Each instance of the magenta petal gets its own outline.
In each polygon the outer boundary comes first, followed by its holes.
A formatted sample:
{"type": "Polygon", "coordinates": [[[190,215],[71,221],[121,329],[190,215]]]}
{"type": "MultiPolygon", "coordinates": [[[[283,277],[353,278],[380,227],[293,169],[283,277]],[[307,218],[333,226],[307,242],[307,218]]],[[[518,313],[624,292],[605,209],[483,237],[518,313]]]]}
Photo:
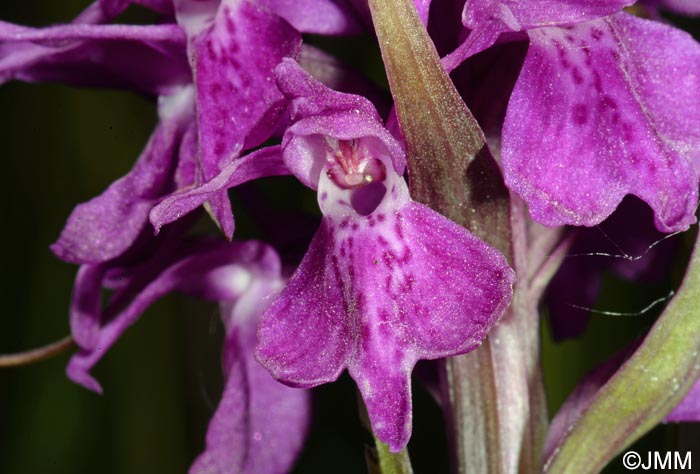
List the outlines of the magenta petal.
{"type": "Polygon", "coordinates": [[[698,380],[677,407],[665,418],[664,422],[700,422],[700,380],[698,380]]]}
{"type": "Polygon", "coordinates": [[[300,32],[325,35],[356,34],[360,33],[364,30],[351,8],[343,2],[331,0],[256,0],[256,3],[282,17],[300,32]]]}
{"type": "Polygon", "coordinates": [[[188,30],[190,55],[193,63],[196,88],[200,147],[204,183],[213,178],[244,149],[258,145],[270,137],[284,108],[284,99],[272,79],[275,66],[285,57],[298,55],[301,41],[299,33],[282,19],[248,0],[221,2],[217,10],[207,12],[214,17],[208,18],[200,9],[213,7],[214,3],[186,0],[178,4],[178,21],[188,30]]]}
{"type": "MultiPolygon", "coordinates": [[[[226,190],[246,182],[263,177],[286,175],[291,174],[282,160],[279,146],[270,146],[236,159],[224,168],[215,178],[203,185],[172,194],[164,199],[151,210],[150,217],[151,222],[157,231],[164,225],[174,221],[214,198],[226,193],[226,190]]],[[[230,239],[233,233],[233,225],[222,229],[230,239]]],[[[231,214],[230,205],[228,205],[227,211],[233,224],[233,218],[231,214]]]]}
{"type": "Polygon", "coordinates": [[[99,25],[76,23],[37,29],[0,22],[0,82],[16,79],[29,82],[54,81],[81,86],[96,86],[130,88],[153,95],[171,93],[173,88],[191,82],[191,74],[185,54],[185,37],[178,25],[99,25]]]}
{"type": "Polygon", "coordinates": [[[276,378],[292,385],[307,387],[334,380],[346,366],[363,394],[375,433],[395,451],[404,446],[410,436],[411,424],[410,372],[418,359],[432,359],[467,352],[476,348],[508,304],[514,277],[503,256],[454,223],[424,206],[409,201],[405,183],[397,176],[389,180],[386,196],[373,212],[365,216],[350,212],[341,215],[336,207],[350,206],[345,201],[330,202],[333,196],[323,197],[330,180],[323,174],[319,189],[321,206],[326,216],[305,258],[281,295],[264,315],[259,330],[258,358],[276,378]]]}
{"type": "Polygon", "coordinates": [[[178,159],[179,146],[183,131],[193,112],[192,89],[186,88],[171,97],[162,98],[159,111],[161,120],[140,158],[128,174],[111,184],[103,194],[77,206],[71,214],[57,242],[50,247],[60,259],[75,263],[95,263],[109,260],[122,254],[134,241],[146,225],[148,216],[153,204],[169,190],[175,165],[178,159]]]}
{"type": "Polygon", "coordinates": [[[99,328],[102,300],[102,283],[106,270],[106,266],[102,264],[96,265],[85,265],[81,266],[76,277],[71,301],[70,316],[71,333],[77,345],[84,348],[93,349],[97,344],[99,336],[99,328]]]}
{"type": "Polygon", "coordinates": [[[535,220],[549,226],[567,224],[593,226],[608,217],[626,194],[633,194],[647,202],[654,211],[656,227],[665,232],[685,229],[695,221],[694,213],[697,203],[697,176],[694,166],[700,153],[700,86],[697,72],[700,68],[700,46],[687,34],[663,25],[624,14],[618,14],[607,18],[563,28],[546,28],[530,31],[531,45],[508,107],[503,133],[503,164],[506,183],[526,201],[535,220]]]}
{"type": "Polygon", "coordinates": [[[275,70],[280,89],[291,101],[290,114],[295,123],[286,130],[282,144],[286,164],[299,180],[316,190],[321,170],[325,164],[327,141],[327,137],[332,137],[336,140],[347,140],[361,137],[368,142],[373,142],[376,153],[387,155],[397,173],[402,174],[405,168],[405,155],[399,143],[382,125],[381,120],[372,103],[363,97],[351,94],[346,94],[331,90],[312,77],[293,60],[286,59],[275,70]]]}
{"type": "Polygon", "coordinates": [[[635,2],[635,0],[493,0],[489,1],[479,0],[467,0],[464,7],[462,20],[464,25],[473,30],[493,29],[499,32],[526,30],[539,27],[569,24],[596,19],[616,13],[635,2]]]}
{"type": "Polygon", "coordinates": [[[342,291],[339,278],[332,266],[327,266],[333,230],[325,219],[313,239],[305,256],[297,270],[281,294],[263,316],[258,332],[259,344],[256,356],[274,377],[291,385],[301,387],[310,387],[336,380],[344,368],[350,351],[351,331],[347,324],[342,291]]]}
{"type": "MultiPolygon", "coordinates": [[[[247,279],[241,277],[242,266],[251,266],[259,260],[266,262],[270,259],[263,245],[256,242],[236,243],[201,241],[182,243],[179,250],[155,253],[150,260],[134,267],[133,274],[128,277],[128,284],[115,290],[104,309],[96,311],[94,303],[90,298],[99,297],[98,284],[103,284],[98,279],[103,275],[98,268],[88,267],[80,272],[78,282],[88,297],[88,305],[80,305],[81,292],[74,295],[73,311],[80,310],[84,306],[90,310],[88,314],[71,314],[71,320],[82,322],[78,327],[87,335],[75,340],[80,346],[79,352],[72,357],[67,368],[68,378],[96,392],[101,392],[101,387],[89,372],[128,327],[132,325],[153,302],[172,291],[180,291],[217,300],[234,300],[245,290],[247,279]],[[86,322],[87,318],[92,318],[92,323],[86,322]]],[[[260,267],[263,271],[270,266],[263,262],[260,267]]]]}
{"type": "MultiPolygon", "coordinates": [[[[285,386],[273,379],[267,371],[253,359],[255,338],[246,337],[234,329],[227,339],[227,351],[232,353],[232,362],[228,371],[226,384],[222,398],[208,428],[205,452],[198,457],[190,469],[190,474],[226,474],[230,473],[259,474],[285,474],[289,472],[303,445],[310,414],[310,392],[285,386]]],[[[248,322],[254,327],[255,320],[248,322]]]]}

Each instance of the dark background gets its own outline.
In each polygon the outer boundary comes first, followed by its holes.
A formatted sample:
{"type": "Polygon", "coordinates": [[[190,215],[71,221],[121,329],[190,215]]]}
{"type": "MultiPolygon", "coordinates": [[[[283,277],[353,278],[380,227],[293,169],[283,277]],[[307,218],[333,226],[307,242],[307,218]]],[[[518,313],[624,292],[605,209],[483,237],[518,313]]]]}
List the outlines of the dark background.
{"type": "MultiPolygon", "coordinates": [[[[101,397],[69,382],[64,374],[69,352],[37,365],[0,370],[0,473],[24,474],[65,473],[182,473],[202,449],[205,429],[220,394],[219,352],[222,335],[216,306],[173,295],[158,302],[125,334],[94,371],[106,391],[101,397]]],[[[76,267],[57,260],[49,251],[73,206],[102,192],[112,181],[128,171],[146,142],[156,120],[153,102],[128,92],[71,88],[53,84],[12,83],[0,87],[0,154],[2,164],[0,254],[0,353],[9,353],[47,344],[68,334],[68,306],[76,267]]],[[[295,473],[355,473],[364,471],[364,445],[371,440],[358,421],[354,387],[346,375],[338,383],[316,389],[316,411],[310,437],[295,473]]],[[[551,412],[555,411],[582,375],[650,326],[655,313],[632,318],[595,316],[583,340],[554,345],[545,325],[543,355],[551,412]]],[[[445,437],[441,430],[441,413],[424,390],[416,383],[414,435],[410,447],[416,473],[446,473],[445,437]]],[[[88,3],[84,1],[27,0],[20,2],[0,2],[1,20],[38,26],[68,21],[88,3]]],[[[626,283],[609,275],[598,308],[619,311],[636,311],[669,288],[669,281],[650,286],[626,283]]],[[[299,210],[313,216],[315,195],[290,179],[270,179],[252,191],[270,198],[270,206],[279,206],[272,198],[284,194],[286,203],[300,203],[299,210]]],[[[643,439],[637,450],[663,450],[700,440],[697,428],[660,427],[643,439]]],[[[370,40],[354,40],[344,52],[349,62],[372,64],[374,77],[383,82],[377,51],[370,40]]],[[[238,192],[232,194],[239,238],[265,237],[238,192]]],[[[150,15],[130,10],[125,21],[148,21],[150,15]]],[[[606,472],[626,472],[617,459],[606,472]]],[[[325,45],[337,50],[338,41],[325,45]]],[[[696,450],[696,463],[700,461],[700,450],[696,450]]],[[[201,228],[212,229],[205,221],[201,228]]]]}

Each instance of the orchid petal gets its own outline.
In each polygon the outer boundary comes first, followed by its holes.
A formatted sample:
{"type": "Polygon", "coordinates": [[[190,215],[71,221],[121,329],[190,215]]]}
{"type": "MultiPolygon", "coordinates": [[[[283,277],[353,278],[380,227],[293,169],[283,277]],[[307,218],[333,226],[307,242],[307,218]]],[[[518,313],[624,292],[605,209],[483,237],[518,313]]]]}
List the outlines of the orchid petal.
{"type": "Polygon", "coordinates": [[[286,164],[300,181],[311,188],[316,189],[321,169],[324,165],[326,145],[323,136],[329,136],[341,140],[363,137],[376,143],[377,151],[392,160],[393,168],[401,175],[405,168],[405,155],[400,145],[382,125],[380,119],[372,103],[363,97],[332,91],[313,78],[294,61],[289,59],[283,61],[275,71],[280,90],[291,100],[290,115],[296,122],[287,129],[282,144],[286,164]]]}
{"type": "Polygon", "coordinates": [[[129,173],[112,184],[103,194],[77,206],[71,214],[58,240],[51,248],[55,255],[66,261],[76,263],[93,263],[107,261],[120,255],[133,243],[144,227],[153,204],[169,190],[174,167],[177,161],[182,132],[193,113],[193,92],[191,88],[186,88],[173,96],[160,99],[160,122],[138,161],[129,173]]]}
{"type": "Polygon", "coordinates": [[[283,110],[283,97],[272,80],[274,67],[285,57],[298,55],[300,45],[300,34],[283,20],[247,0],[238,1],[226,0],[221,2],[217,10],[208,13],[212,18],[202,20],[206,15],[197,10],[188,10],[203,2],[186,0],[178,3],[178,20],[188,33],[190,54],[194,67],[194,79],[196,86],[199,133],[203,178],[205,182],[213,178],[245,148],[256,146],[268,139],[276,125],[276,120],[283,110]]]}
{"type": "Polygon", "coordinates": [[[502,157],[506,183],[526,201],[535,220],[549,226],[567,224],[593,226],[610,215],[626,194],[637,195],[654,209],[656,227],[664,232],[686,229],[695,220],[694,213],[697,201],[697,177],[695,168],[700,154],[700,75],[700,47],[688,34],[622,13],[608,18],[564,28],[543,28],[530,32],[531,44],[520,76],[513,91],[504,124],[502,157]]]}
{"type": "MultiPolygon", "coordinates": [[[[263,177],[287,175],[291,174],[282,160],[279,146],[273,146],[264,148],[243,157],[238,158],[226,166],[216,177],[205,184],[170,195],[153,208],[150,213],[150,220],[157,232],[164,225],[174,221],[205,203],[210,202],[212,198],[226,192],[226,190],[252,180],[263,177]]],[[[234,230],[233,226],[229,229],[223,229],[227,237],[231,238],[234,230]]],[[[233,217],[229,206],[227,211],[233,225],[233,217]]]]}
{"type": "Polygon", "coordinates": [[[405,183],[395,173],[387,179],[385,197],[372,213],[361,215],[353,210],[346,196],[332,195],[334,183],[324,174],[320,175],[319,202],[326,217],[298,270],[280,296],[263,316],[259,331],[258,358],[275,377],[291,385],[308,387],[334,380],[346,366],[364,397],[375,433],[395,451],[407,443],[411,427],[410,372],[418,359],[431,359],[466,352],[476,347],[505,308],[511,295],[513,275],[502,256],[462,228],[424,206],[410,201],[405,183]],[[466,282],[461,285],[439,284],[447,278],[452,282],[466,282]]]}
{"type": "Polygon", "coordinates": [[[267,305],[271,293],[276,291],[281,283],[279,276],[279,260],[273,250],[266,246],[269,255],[267,260],[276,260],[276,273],[267,268],[265,278],[255,277],[234,304],[221,304],[227,331],[223,360],[227,381],[221,401],[210,423],[207,435],[207,448],[197,459],[190,470],[191,474],[239,472],[249,474],[284,474],[290,471],[293,462],[301,450],[310,415],[310,392],[285,386],[274,380],[267,371],[254,360],[253,355],[256,342],[255,330],[260,315],[267,305]]]}
{"type": "Polygon", "coordinates": [[[535,28],[572,24],[604,17],[618,12],[627,6],[631,5],[635,0],[495,0],[467,0],[464,7],[462,20],[464,25],[472,30],[482,31],[486,29],[491,29],[498,32],[527,30],[535,28]]]}
{"type": "Polygon", "coordinates": [[[191,81],[191,73],[184,53],[185,37],[178,25],[99,25],[76,23],[37,29],[0,22],[0,83],[13,79],[30,82],[53,81],[82,86],[116,87],[133,89],[152,95],[168,94],[176,87],[191,81]]]}
{"type": "MultiPolygon", "coordinates": [[[[263,256],[262,245],[252,242],[240,244],[205,241],[195,242],[187,242],[176,252],[165,255],[163,251],[152,256],[150,261],[137,267],[140,271],[131,278],[128,284],[113,293],[106,308],[102,310],[94,305],[89,305],[90,314],[72,315],[72,320],[82,320],[82,327],[88,327],[88,337],[79,339],[80,351],[73,356],[67,367],[69,379],[101,394],[102,388],[89,372],[128,327],[132,325],[151,304],[166,294],[177,290],[218,300],[236,299],[245,288],[246,279],[239,278],[241,263],[246,263],[245,256],[263,256]],[[86,321],[89,317],[93,320],[90,325],[86,321]],[[95,325],[99,327],[96,335],[95,325]]],[[[85,299],[85,293],[92,292],[92,298],[98,299],[101,294],[101,272],[88,268],[79,272],[79,282],[86,287],[80,296],[85,299]],[[87,276],[91,276],[94,280],[88,281],[87,276]]],[[[73,309],[81,307],[74,302],[73,309]]]]}
{"type": "Polygon", "coordinates": [[[293,463],[301,450],[310,413],[310,392],[285,386],[276,381],[252,357],[253,347],[244,345],[231,337],[227,344],[237,355],[227,375],[227,381],[221,401],[209,425],[207,436],[207,448],[195,461],[190,470],[190,474],[226,474],[232,472],[250,474],[285,474],[290,472],[293,463]]]}
{"type": "Polygon", "coordinates": [[[353,11],[345,3],[331,0],[257,0],[256,3],[282,17],[301,33],[306,33],[327,35],[356,34],[363,32],[363,27],[356,19],[353,11]]]}

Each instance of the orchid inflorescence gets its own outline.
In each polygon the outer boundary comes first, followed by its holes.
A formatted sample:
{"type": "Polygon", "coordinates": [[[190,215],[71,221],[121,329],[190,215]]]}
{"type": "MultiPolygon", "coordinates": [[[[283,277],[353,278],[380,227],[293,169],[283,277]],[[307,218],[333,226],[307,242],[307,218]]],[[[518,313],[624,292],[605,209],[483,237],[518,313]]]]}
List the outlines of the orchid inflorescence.
{"type": "Polygon", "coordinates": [[[174,291],[218,303],[225,332],[223,352],[224,390],[207,432],[205,449],[192,464],[190,473],[290,473],[303,446],[312,411],[310,388],[337,380],[346,369],[355,382],[377,443],[379,472],[410,472],[406,446],[412,434],[412,372],[418,360],[433,360],[424,381],[443,408],[455,472],[596,472],[657,422],[700,420],[700,322],[693,323],[698,255],[692,256],[684,281],[651,331],[587,376],[549,423],[539,357],[539,305],[547,306],[555,339],[581,335],[608,269],[635,282],[660,276],[680,251],[672,245],[649,246],[696,223],[700,158],[700,43],[668,22],[662,12],[700,16],[700,3],[694,0],[432,0],[96,0],[71,22],[36,29],[0,21],[0,79],[130,89],[157,101],[158,123],[133,167],[98,196],[76,206],[51,250],[60,260],[78,265],[70,310],[70,327],[77,349],[66,368],[69,379],[99,394],[103,388],[90,371],[152,303],[174,291]],[[303,258],[287,272],[277,250],[267,242],[238,239],[228,190],[272,176],[291,176],[316,193],[321,220],[303,258]],[[368,35],[380,45],[392,95],[314,44],[314,37],[368,35]],[[121,13],[130,8],[146,8],[159,18],[153,25],[120,24],[121,13]],[[636,370],[650,370],[658,363],[654,384],[641,391],[627,382],[636,370]],[[203,210],[219,229],[217,235],[201,235],[193,230],[203,210]],[[622,248],[647,258],[619,258],[622,248]]]}

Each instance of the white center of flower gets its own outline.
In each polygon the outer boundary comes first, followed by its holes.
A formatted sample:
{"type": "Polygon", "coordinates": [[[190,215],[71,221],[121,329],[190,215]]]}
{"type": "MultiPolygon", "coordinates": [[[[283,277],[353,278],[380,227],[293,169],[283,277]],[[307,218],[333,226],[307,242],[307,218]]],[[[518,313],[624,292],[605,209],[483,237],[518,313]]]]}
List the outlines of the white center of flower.
{"type": "Polygon", "coordinates": [[[382,161],[369,155],[364,147],[358,147],[358,140],[338,140],[337,147],[329,148],[327,156],[327,175],[336,185],[342,189],[352,189],[362,187],[372,183],[385,181],[386,175],[386,170],[382,161]]]}

